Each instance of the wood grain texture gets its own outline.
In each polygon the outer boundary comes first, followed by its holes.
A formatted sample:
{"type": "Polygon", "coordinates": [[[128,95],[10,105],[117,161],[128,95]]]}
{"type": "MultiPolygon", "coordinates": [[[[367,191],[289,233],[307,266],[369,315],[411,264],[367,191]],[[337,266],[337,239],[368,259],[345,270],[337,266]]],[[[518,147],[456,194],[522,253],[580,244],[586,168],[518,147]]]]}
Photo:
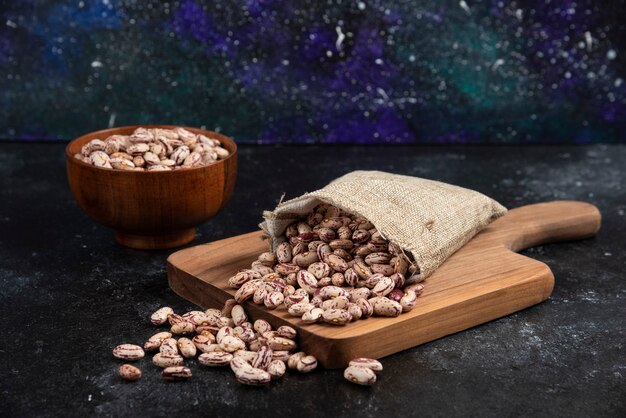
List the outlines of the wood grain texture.
{"type": "MultiPolygon", "coordinates": [[[[190,131],[219,139],[230,154],[227,158],[203,167],[171,171],[146,171],[140,172],[106,169],[87,164],[74,158],[74,154],[79,153],[83,145],[93,139],[103,139],[116,134],[128,135],[140,126],[127,126],[89,133],[70,142],[66,148],[66,160],[68,181],[73,194],[81,208],[96,221],[114,229],[116,240],[123,245],[140,249],[172,248],[192,241],[195,236],[195,227],[205,222],[216,214],[227,203],[234,189],[237,172],[237,148],[235,142],[226,136],[210,131],[186,127],[190,131]]],[[[141,125],[147,128],[175,128],[169,125],[141,125]]]]}
{"type": "MultiPolygon", "coordinates": [[[[370,318],[339,327],[325,324],[305,325],[300,319],[289,316],[283,307],[272,312],[249,301],[243,305],[253,319],[264,318],[276,325],[290,325],[298,329],[300,346],[306,352],[315,355],[323,366],[329,368],[343,367],[353,358],[361,356],[379,358],[498,318],[541,302],[551,295],[555,278],[546,264],[513,252],[537,245],[553,242],[592,237],[600,227],[601,217],[597,207],[583,202],[559,201],[530,205],[514,209],[495,221],[449,258],[435,273],[425,280],[426,287],[413,310],[396,318],[370,318]]],[[[178,251],[168,258],[168,274],[170,287],[181,296],[203,307],[219,307],[236,292],[227,285],[228,278],[241,269],[247,268],[260,252],[267,251],[267,245],[259,231],[178,251]]]]}

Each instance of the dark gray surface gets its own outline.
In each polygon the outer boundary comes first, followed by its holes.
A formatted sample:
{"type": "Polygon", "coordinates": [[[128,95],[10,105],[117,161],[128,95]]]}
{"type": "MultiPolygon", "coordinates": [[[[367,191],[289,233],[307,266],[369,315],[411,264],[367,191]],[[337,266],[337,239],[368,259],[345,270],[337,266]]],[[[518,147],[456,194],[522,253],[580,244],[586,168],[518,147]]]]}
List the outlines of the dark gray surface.
{"type": "Polygon", "coordinates": [[[0,382],[0,416],[164,416],[170,414],[232,416],[246,412],[264,415],[300,417],[327,414],[338,416],[624,416],[626,412],[626,288],[624,281],[626,146],[562,147],[479,147],[475,148],[359,147],[242,147],[239,178],[234,197],[222,213],[201,228],[194,245],[254,230],[262,210],[273,207],[284,191],[288,198],[320,186],[352,169],[378,169],[447,181],[484,192],[509,207],[558,199],[575,199],[595,203],[603,213],[603,227],[596,238],[578,242],[548,245],[529,250],[527,254],[549,264],[557,278],[554,293],[547,302],[492,322],[383,359],[385,369],[374,388],[362,388],[344,381],[340,371],[316,371],[308,375],[291,374],[267,388],[248,388],[237,383],[228,371],[193,367],[193,380],[179,384],[163,382],[146,359],[141,364],[145,377],[134,385],[122,382],[115,372],[120,363],[111,357],[112,346],[124,342],[141,342],[155,331],[148,321],[149,314],[163,304],[182,311],[193,307],[168,289],[164,262],[170,251],[142,252],[120,247],[113,242],[111,231],[91,221],[76,205],[66,183],[62,144],[0,144],[0,298],[2,378],[0,382]]]}

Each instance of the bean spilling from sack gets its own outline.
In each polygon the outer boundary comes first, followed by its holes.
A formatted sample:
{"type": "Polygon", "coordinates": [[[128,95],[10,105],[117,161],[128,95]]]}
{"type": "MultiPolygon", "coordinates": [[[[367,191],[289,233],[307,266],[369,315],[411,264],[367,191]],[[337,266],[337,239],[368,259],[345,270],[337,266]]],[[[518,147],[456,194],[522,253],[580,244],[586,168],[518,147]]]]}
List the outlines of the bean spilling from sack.
{"type": "Polygon", "coordinates": [[[397,245],[386,240],[370,221],[346,212],[330,204],[322,203],[317,206],[307,216],[287,226],[275,251],[262,253],[249,269],[242,270],[229,279],[228,284],[237,290],[235,300],[239,303],[250,300],[269,309],[286,308],[290,315],[302,318],[303,322],[310,324],[319,322],[338,326],[373,316],[396,317],[413,309],[425,286],[419,282],[423,279],[411,254],[405,252],[397,245]]]}

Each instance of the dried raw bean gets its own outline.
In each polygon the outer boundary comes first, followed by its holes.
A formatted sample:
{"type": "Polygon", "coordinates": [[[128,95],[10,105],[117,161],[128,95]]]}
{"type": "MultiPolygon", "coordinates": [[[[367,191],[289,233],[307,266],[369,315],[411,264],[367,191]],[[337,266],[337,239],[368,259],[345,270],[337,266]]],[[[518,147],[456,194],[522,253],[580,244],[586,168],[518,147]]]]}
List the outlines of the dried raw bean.
{"type": "Polygon", "coordinates": [[[245,349],[246,345],[241,339],[230,335],[228,335],[223,338],[219,344],[223,350],[231,353],[240,350],[245,349]]]}
{"type": "Polygon", "coordinates": [[[394,281],[395,287],[395,288],[400,289],[404,288],[405,284],[405,279],[403,274],[401,273],[395,273],[390,276],[390,278],[394,281]]]}
{"type": "Polygon", "coordinates": [[[251,266],[252,269],[257,271],[262,275],[273,273],[273,269],[272,268],[265,265],[257,260],[252,263],[251,266]]]}
{"type": "Polygon", "coordinates": [[[323,298],[324,299],[335,298],[341,296],[349,296],[349,292],[346,290],[340,287],[334,286],[327,286],[320,289],[319,290],[319,296],[323,298]]]}
{"type": "Polygon", "coordinates": [[[349,303],[349,299],[347,297],[343,296],[338,296],[338,297],[324,301],[321,306],[321,308],[325,310],[336,309],[346,309],[349,303]]]}
{"type": "Polygon", "coordinates": [[[310,304],[317,308],[321,307],[323,300],[320,296],[314,296],[314,297],[310,299],[310,304]]]}
{"type": "Polygon", "coordinates": [[[179,322],[173,325],[172,324],[171,330],[172,334],[178,334],[176,335],[183,334],[181,335],[189,334],[195,331],[195,327],[196,328],[194,324],[188,321],[182,321],[184,322],[179,322]]]}
{"type": "MultiPolygon", "coordinates": [[[[369,242],[368,242],[366,246],[371,252],[372,253],[384,253],[389,250],[388,249],[388,245],[386,244],[377,244],[371,241],[369,242]]],[[[389,260],[391,256],[389,254],[389,260]]]]}
{"type": "Polygon", "coordinates": [[[215,321],[203,312],[201,311],[193,311],[193,312],[189,314],[186,318],[188,322],[192,323],[195,326],[203,326],[210,325],[215,321]]]}
{"type": "Polygon", "coordinates": [[[343,286],[345,283],[345,277],[343,273],[335,272],[331,277],[331,283],[335,286],[343,286]]]}
{"type": "Polygon", "coordinates": [[[282,275],[288,275],[293,273],[297,273],[300,269],[300,267],[294,264],[287,262],[283,263],[280,263],[275,266],[274,269],[276,272],[282,275]]]}
{"type": "Polygon", "coordinates": [[[205,311],[205,314],[210,317],[217,317],[226,316],[228,315],[223,315],[219,309],[211,308],[210,308],[205,311]]]}
{"type": "Polygon", "coordinates": [[[383,366],[378,360],[367,358],[357,358],[349,361],[349,366],[353,366],[364,367],[370,369],[375,372],[379,372],[383,370],[383,366]]]}
{"type": "Polygon", "coordinates": [[[332,248],[327,244],[326,244],[318,246],[316,251],[319,260],[327,263],[327,260],[328,256],[332,254],[333,252],[332,248]]]}
{"type": "Polygon", "coordinates": [[[385,295],[390,299],[397,302],[400,302],[401,298],[403,297],[404,293],[403,291],[397,288],[394,288],[389,294],[385,295]]]}
{"type": "Polygon", "coordinates": [[[355,256],[363,257],[373,252],[373,250],[365,244],[361,244],[354,252],[355,256]]]}
{"type": "Polygon", "coordinates": [[[267,368],[267,371],[270,375],[272,380],[276,380],[282,377],[286,372],[286,366],[284,361],[278,360],[272,360],[269,364],[267,368]]]}
{"type": "Polygon", "coordinates": [[[297,333],[295,329],[289,326],[280,326],[277,330],[277,335],[281,337],[291,339],[295,339],[297,335],[297,333]]]}
{"type": "Polygon", "coordinates": [[[95,151],[90,154],[90,161],[94,166],[106,168],[112,168],[111,164],[110,163],[110,157],[105,152],[101,151],[95,151]]]}
{"type": "Polygon", "coordinates": [[[356,304],[361,310],[362,314],[362,318],[364,319],[369,317],[372,316],[374,311],[372,306],[368,300],[364,298],[361,298],[356,300],[356,304]]]}
{"type": "Polygon", "coordinates": [[[391,300],[385,297],[378,297],[372,305],[374,310],[374,314],[379,316],[394,317],[399,316],[402,312],[402,306],[397,302],[391,300]]]}
{"type": "Polygon", "coordinates": [[[272,350],[287,351],[292,351],[297,348],[297,344],[293,340],[277,336],[267,340],[267,344],[272,350]]]}
{"type": "Polygon", "coordinates": [[[302,314],[302,321],[305,323],[310,324],[318,322],[322,316],[323,312],[324,314],[324,309],[320,308],[314,308],[302,314]]]}
{"type": "Polygon", "coordinates": [[[262,346],[267,345],[267,341],[265,338],[259,337],[248,344],[248,348],[250,352],[251,351],[257,352],[262,346]]]}
{"type": "Polygon", "coordinates": [[[353,267],[352,267],[359,277],[360,279],[365,280],[366,280],[373,274],[369,268],[369,266],[361,259],[355,259],[355,261],[353,267]]]}
{"type": "Polygon", "coordinates": [[[321,241],[328,243],[335,239],[336,235],[336,233],[333,229],[324,227],[322,227],[317,230],[318,235],[321,241]]]}
{"type": "Polygon", "coordinates": [[[331,309],[323,311],[325,312],[322,315],[322,320],[327,323],[334,325],[344,325],[351,321],[351,316],[346,310],[342,309],[331,309]]]}
{"type": "Polygon", "coordinates": [[[224,337],[229,336],[233,336],[234,331],[231,327],[225,326],[220,328],[216,336],[216,341],[219,345],[221,343],[224,337]]]}
{"type": "Polygon", "coordinates": [[[340,257],[334,254],[331,254],[326,257],[328,261],[326,261],[331,268],[336,271],[344,273],[348,268],[348,265],[346,261],[340,257]]]}
{"type": "Polygon", "coordinates": [[[163,354],[176,355],[179,353],[178,348],[177,340],[173,338],[168,338],[163,340],[159,348],[159,352],[163,354]]]}
{"type": "Polygon", "coordinates": [[[350,314],[352,318],[350,320],[355,321],[361,318],[363,314],[361,308],[355,303],[351,303],[347,305],[347,310],[350,314]]]}
{"type": "Polygon", "coordinates": [[[370,369],[365,367],[357,366],[350,366],[344,370],[344,378],[354,383],[361,385],[368,386],[373,385],[376,381],[376,374],[370,369]]]}
{"type": "Polygon", "coordinates": [[[332,281],[330,277],[322,277],[322,278],[318,280],[318,288],[319,288],[332,285],[332,281]]]}
{"type": "Polygon", "coordinates": [[[263,304],[269,292],[268,288],[265,286],[259,286],[254,293],[253,298],[253,302],[256,304],[263,304]]]}
{"type": "Polygon", "coordinates": [[[173,313],[172,313],[167,316],[167,319],[170,325],[174,325],[181,322],[185,322],[185,319],[180,315],[173,313]]]}
{"type": "Polygon", "coordinates": [[[172,334],[168,332],[160,332],[153,335],[145,342],[143,347],[145,351],[152,351],[158,349],[161,345],[163,341],[167,339],[172,337],[172,334]]]}
{"type": "Polygon", "coordinates": [[[239,272],[233,276],[228,280],[229,286],[235,288],[239,288],[245,283],[255,279],[259,279],[263,276],[257,271],[252,269],[248,269],[239,272]]]}
{"type": "Polygon", "coordinates": [[[394,270],[392,266],[388,264],[372,264],[370,267],[371,271],[375,274],[381,274],[385,276],[390,276],[394,274],[394,270]]]}
{"type": "Polygon", "coordinates": [[[119,367],[119,373],[122,378],[127,381],[137,381],[142,377],[142,373],[140,369],[132,365],[128,364],[124,364],[119,367]]]}
{"type": "Polygon", "coordinates": [[[110,164],[112,168],[120,170],[134,170],[136,166],[135,165],[133,161],[131,161],[124,159],[109,159],[109,164],[110,164]]]}
{"type": "Polygon", "coordinates": [[[255,331],[259,333],[259,334],[263,334],[265,332],[271,331],[272,329],[271,325],[266,321],[261,319],[255,321],[253,326],[255,331]]]}
{"type": "Polygon", "coordinates": [[[308,355],[303,357],[297,362],[296,368],[299,372],[303,373],[307,373],[312,371],[316,368],[318,363],[316,358],[312,355],[308,355]]]}
{"type": "MultiPolygon", "coordinates": [[[[231,316],[235,324],[236,325],[240,325],[245,322],[247,322],[248,318],[243,307],[241,305],[235,304],[237,305],[232,306],[231,312],[231,316]]],[[[235,302],[234,299],[233,302],[235,302]]]]}
{"type": "Polygon", "coordinates": [[[257,288],[258,282],[256,281],[250,281],[243,284],[234,295],[235,300],[240,303],[245,301],[251,298],[254,294],[257,288]]]}
{"type": "Polygon", "coordinates": [[[333,254],[341,258],[347,262],[348,262],[348,266],[350,266],[350,263],[353,259],[349,252],[343,249],[335,249],[333,252],[333,254]]]}
{"type": "Polygon", "coordinates": [[[182,356],[186,358],[191,358],[195,357],[197,353],[197,349],[193,342],[190,339],[186,338],[180,338],[178,341],[178,348],[182,356]]]}
{"type": "Polygon", "coordinates": [[[315,276],[309,272],[305,270],[299,270],[296,276],[297,281],[301,288],[305,290],[309,294],[314,294],[318,287],[318,282],[315,276]]]}
{"type": "Polygon", "coordinates": [[[182,365],[184,360],[182,356],[169,354],[157,353],[152,357],[152,363],[156,366],[163,368],[182,365]]]}
{"type": "Polygon", "coordinates": [[[372,274],[365,282],[366,287],[373,289],[378,283],[381,279],[385,278],[385,276],[381,274],[372,274]]]}
{"type": "MultiPolygon", "coordinates": [[[[388,277],[382,277],[372,289],[372,294],[379,296],[385,296],[391,292],[394,289],[395,285],[394,281],[388,277]]],[[[372,276],[373,277],[376,275],[372,276]]]]}
{"type": "Polygon", "coordinates": [[[141,346],[132,344],[123,344],[116,346],[113,350],[113,356],[120,359],[127,360],[138,360],[144,357],[145,353],[141,346]]]}
{"type": "Polygon", "coordinates": [[[296,303],[292,305],[288,308],[288,313],[293,316],[300,317],[306,312],[314,308],[315,307],[313,304],[309,303],[302,302],[300,303],[296,303]]]}
{"type": "Polygon", "coordinates": [[[262,346],[259,350],[255,359],[251,364],[253,367],[261,369],[266,370],[272,360],[273,354],[273,350],[267,346],[262,346]]]}
{"type": "Polygon", "coordinates": [[[329,228],[335,230],[336,230],[342,226],[343,226],[343,220],[339,218],[335,217],[331,218],[326,218],[319,222],[320,227],[329,228]]]}
{"type": "Polygon", "coordinates": [[[211,333],[207,335],[196,335],[192,340],[193,343],[200,352],[205,353],[215,350],[211,350],[213,344],[214,346],[215,338],[211,333]]]}
{"type": "Polygon", "coordinates": [[[241,383],[248,385],[261,385],[269,383],[271,380],[271,375],[267,372],[263,370],[256,368],[251,367],[237,370],[235,374],[236,379],[241,383]]]}
{"type": "Polygon", "coordinates": [[[362,287],[362,288],[353,289],[349,291],[350,295],[349,294],[349,298],[351,302],[355,302],[359,299],[368,299],[370,296],[371,291],[366,287],[362,287]]]}
{"type": "Polygon", "coordinates": [[[406,286],[404,290],[406,291],[410,290],[414,292],[419,296],[421,294],[424,289],[424,285],[422,284],[411,284],[413,285],[406,286]]]}
{"type": "Polygon", "coordinates": [[[239,371],[252,368],[252,367],[249,361],[242,356],[238,356],[236,355],[231,359],[230,364],[231,370],[236,373],[239,371]]]}
{"type": "Polygon", "coordinates": [[[235,299],[228,299],[227,301],[226,299],[224,306],[218,315],[219,317],[226,316],[232,316],[232,311],[233,307],[237,305],[237,303],[235,299]]]}
{"type": "MultiPolygon", "coordinates": [[[[239,350],[234,353],[235,358],[236,357],[240,357],[246,361],[251,364],[251,363],[255,361],[258,355],[258,352],[245,350],[239,350]]],[[[260,349],[262,347],[259,347],[259,351],[260,349]]]]}
{"type": "Polygon", "coordinates": [[[137,143],[127,148],[127,153],[133,156],[142,155],[150,150],[150,148],[148,144],[142,143],[137,143]]]}
{"type": "Polygon", "coordinates": [[[305,244],[300,241],[298,237],[293,237],[290,239],[290,243],[292,246],[292,263],[295,263],[295,259],[294,261],[295,256],[299,255],[309,248],[305,244]]]}
{"type": "Polygon", "coordinates": [[[136,168],[137,167],[144,167],[146,163],[144,157],[140,156],[135,156],[132,161],[136,168]]]}
{"type": "Polygon", "coordinates": [[[265,306],[269,309],[274,309],[278,307],[278,306],[282,304],[285,298],[282,292],[277,291],[273,291],[273,292],[268,293],[264,301],[265,306]]]}
{"type": "Polygon", "coordinates": [[[291,356],[289,352],[284,350],[276,350],[278,351],[273,351],[272,360],[277,360],[284,361],[286,362],[290,357],[291,356]]]}
{"type": "Polygon", "coordinates": [[[308,266],[307,271],[312,274],[318,279],[320,279],[324,277],[329,276],[331,272],[331,269],[329,265],[323,262],[315,262],[308,266]]]}
{"type": "Polygon", "coordinates": [[[198,358],[198,362],[203,365],[211,367],[221,367],[229,365],[233,359],[233,354],[225,352],[206,352],[201,354],[198,358]]]}
{"type": "Polygon", "coordinates": [[[298,239],[303,243],[307,243],[307,244],[313,241],[318,239],[320,237],[314,232],[306,232],[298,235],[298,239]]]}
{"type": "Polygon", "coordinates": [[[348,249],[352,248],[353,242],[351,241],[352,231],[344,222],[344,226],[341,226],[337,231],[337,235],[339,239],[348,241],[350,242],[349,246],[351,247],[349,248],[345,248],[343,249],[348,249]]]}
{"type": "Polygon", "coordinates": [[[411,310],[416,306],[417,302],[417,295],[414,291],[410,290],[406,290],[406,291],[399,301],[400,304],[402,308],[402,312],[407,312],[411,310]]]}
{"type": "Polygon", "coordinates": [[[162,378],[165,380],[175,381],[188,379],[192,377],[192,373],[190,369],[186,367],[182,366],[174,366],[165,368],[162,372],[162,378]]]}
{"type": "Polygon", "coordinates": [[[290,263],[292,259],[292,246],[287,242],[283,242],[277,247],[276,252],[276,257],[278,262],[281,263],[290,263]]]}
{"type": "Polygon", "coordinates": [[[356,229],[352,234],[351,238],[354,243],[362,244],[368,241],[368,240],[370,236],[369,232],[366,230],[356,229]]]}
{"type": "Polygon", "coordinates": [[[258,256],[258,261],[265,265],[269,267],[273,267],[276,264],[277,258],[275,254],[271,252],[264,252],[258,256]]]}
{"type": "Polygon", "coordinates": [[[311,251],[307,251],[298,254],[293,257],[293,263],[303,268],[307,268],[311,264],[315,262],[319,261],[317,253],[311,251]]]}
{"type": "Polygon", "coordinates": [[[239,338],[243,341],[247,343],[254,340],[256,337],[254,330],[250,328],[244,328],[240,326],[239,326],[234,329],[234,336],[238,337],[239,338]]]}
{"type": "Polygon", "coordinates": [[[348,268],[344,273],[344,275],[345,283],[350,286],[356,286],[357,283],[359,279],[359,275],[356,272],[354,268],[348,268]]]}
{"type": "Polygon", "coordinates": [[[293,370],[297,370],[297,365],[301,359],[307,356],[308,355],[304,352],[297,352],[290,356],[287,362],[288,368],[293,370]]]}

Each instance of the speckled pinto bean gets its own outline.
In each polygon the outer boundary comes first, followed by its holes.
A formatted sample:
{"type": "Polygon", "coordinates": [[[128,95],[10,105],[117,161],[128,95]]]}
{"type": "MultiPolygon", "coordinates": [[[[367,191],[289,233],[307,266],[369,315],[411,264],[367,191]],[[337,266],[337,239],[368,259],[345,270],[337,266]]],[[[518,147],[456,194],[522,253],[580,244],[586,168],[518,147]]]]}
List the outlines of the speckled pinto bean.
{"type": "Polygon", "coordinates": [[[174,366],[178,366],[182,365],[184,360],[182,356],[169,354],[157,353],[152,357],[152,363],[156,366],[163,368],[174,366]]]}
{"type": "Polygon", "coordinates": [[[138,360],[144,357],[145,353],[142,347],[132,344],[123,344],[116,346],[113,350],[113,356],[119,359],[130,361],[138,360]]]}
{"type": "Polygon", "coordinates": [[[233,354],[225,352],[209,352],[207,353],[202,353],[198,358],[198,362],[203,365],[211,367],[221,367],[228,366],[233,358],[233,354]]]}
{"type": "Polygon", "coordinates": [[[150,318],[152,324],[156,325],[160,325],[164,324],[167,320],[169,315],[174,313],[174,311],[169,307],[162,307],[153,313],[150,318]]]}
{"type": "Polygon", "coordinates": [[[119,367],[119,373],[122,378],[127,381],[137,381],[142,377],[142,373],[140,369],[132,365],[128,364],[124,364],[119,367]]]}
{"type": "Polygon", "coordinates": [[[268,384],[271,380],[271,375],[266,371],[252,367],[247,368],[243,368],[239,369],[235,372],[235,376],[238,381],[243,384],[250,385],[254,386],[268,384]]]}
{"type": "Polygon", "coordinates": [[[367,358],[357,358],[349,361],[349,366],[356,366],[365,367],[370,369],[375,372],[379,372],[383,370],[383,366],[378,360],[367,358]]]}
{"type": "Polygon", "coordinates": [[[186,380],[192,377],[192,373],[190,369],[186,367],[182,366],[174,366],[165,368],[162,372],[162,378],[165,380],[175,381],[180,380],[186,380]]]}
{"type": "Polygon", "coordinates": [[[168,332],[160,332],[153,335],[145,342],[143,347],[145,351],[153,351],[158,349],[161,345],[163,341],[167,339],[172,337],[172,334],[168,332]]]}
{"type": "Polygon", "coordinates": [[[344,378],[353,383],[365,386],[369,386],[373,385],[376,381],[376,374],[370,368],[358,366],[350,366],[344,370],[344,378]]]}

